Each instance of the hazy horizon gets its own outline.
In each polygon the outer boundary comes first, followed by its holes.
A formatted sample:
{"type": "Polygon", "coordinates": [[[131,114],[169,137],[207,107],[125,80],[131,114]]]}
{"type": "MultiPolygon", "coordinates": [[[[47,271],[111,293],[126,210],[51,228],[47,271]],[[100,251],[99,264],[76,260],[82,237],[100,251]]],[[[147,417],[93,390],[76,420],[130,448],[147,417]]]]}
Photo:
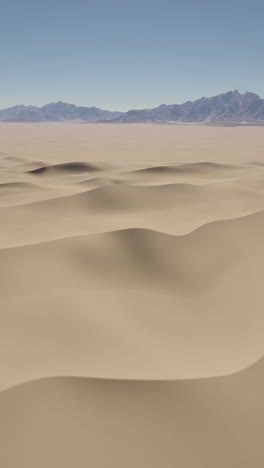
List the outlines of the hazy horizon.
{"type": "MultiPolygon", "coordinates": [[[[26,104],[22,102],[21,103],[17,103],[13,106],[9,106],[9,107],[20,106],[34,106],[40,108],[48,104],[55,104],[61,102],[66,104],[75,105],[78,107],[95,107],[99,108],[96,104],[91,106],[88,102],[87,104],[83,103],[77,103],[59,99],[58,101],[46,102],[44,102],[38,105],[39,104],[26,103],[26,104]]],[[[162,105],[170,105],[179,104],[179,105],[183,104],[188,101],[193,101],[201,99],[205,97],[206,98],[210,98],[214,96],[211,96],[206,95],[204,96],[200,96],[192,100],[190,99],[185,100],[181,102],[162,102],[150,108],[153,108],[158,107],[162,105]]],[[[113,108],[106,108],[105,106],[101,106],[100,108],[105,110],[113,111],[113,112],[117,111],[121,111],[125,112],[130,110],[134,110],[147,109],[142,106],[140,107],[134,107],[122,110],[121,109],[113,108]]],[[[241,95],[248,92],[249,93],[253,93],[258,94],[261,99],[263,97],[262,96],[255,92],[250,90],[241,91],[236,89],[231,89],[233,90],[227,90],[219,93],[216,95],[222,94],[226,94],[224,93],[238,91],[241,95]]],[[[0,105],[0,110],[3,110],[8,108],[2,107],[0,105]]]]}

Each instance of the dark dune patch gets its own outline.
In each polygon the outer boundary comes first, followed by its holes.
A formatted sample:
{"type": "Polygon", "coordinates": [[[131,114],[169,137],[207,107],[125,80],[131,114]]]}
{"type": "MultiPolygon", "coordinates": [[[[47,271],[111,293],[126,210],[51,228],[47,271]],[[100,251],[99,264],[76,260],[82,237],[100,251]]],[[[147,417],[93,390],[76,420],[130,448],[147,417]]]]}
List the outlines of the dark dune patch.
{"type": "Polygon", "coordinates": [[[158,174],[156,175],[163,174],[178,174],[205,173],[211,171],[226,171],[230,169],[234,169],[235,166],[215,163],[209,162],[196,162],[198,163],[183,164],[167,166],[155,166],[137,170],[133,173],[150,174],[158,174]]]}
{"type": "Polygon", "coordinates": [[[36,175],[41,175],[43,174],[48,175],[57,174],[55,175],[72,173],[95,172],[99,170],[99,168],[98,167],[87,163],[77,162],[68,162],[70,163],[65,163],[53,165],[42,166],[36,169],[30,170],[27,172],[36,175]]]}

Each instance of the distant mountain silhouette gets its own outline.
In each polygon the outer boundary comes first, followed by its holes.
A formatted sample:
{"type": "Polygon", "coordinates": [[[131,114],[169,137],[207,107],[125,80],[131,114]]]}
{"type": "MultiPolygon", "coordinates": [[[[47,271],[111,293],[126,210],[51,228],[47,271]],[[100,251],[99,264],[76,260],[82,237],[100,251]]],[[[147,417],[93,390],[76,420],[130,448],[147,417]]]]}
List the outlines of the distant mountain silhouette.
{"type": "Polygon", "coordinates": [[[129,111],[116,119],[115,122],[171,122],[194,123],[221,123],[225,124],[246,122],[249,123],[264,121],[264,100],[257,95],[253,93],[246,92],[245,94],[241,94],[237,90],[209,98],[204,97],[193,102],[189,101],[181,105],[162,105],[154,109],[136,110],[129,111]]]}
{"type": "Polygon", "coordinates": [[[17,106],[0,111],[0,121],[25,122],[44,122],[77,121],[94,122],[127,123],[155,122],[160,123],[172,122],[185,123],[220,124],[224,125],[241,124],[245,123],[250,124],[264,124],[264,99],[253,93],[248,92],[241,94],[236,90],[208,98],[204,97],[195,101],[188,101],[183,104],[163,105],[152,109],[132,110],[124,113],[104,110],[94,107],[78,107],[72,104],[65,103],[61,102],[48,104],[40,108],[33,106],[17,106]]]}
{"type": "Polygon", "coordinates": [[[42,122],[47,121],[52,122],[69,121],[78,120],[91,122],[95,122],[99,120],[105,121],[116,118],[123,114],[120,112],[113,112],[93,107],[78,107],[73,104],[71,104],[60,102],[44,105],[43,107],[39,108],[35,106],[27,106],[21,105],[2,110],[0,110],[0,121],[25,122],[42,122]]]}

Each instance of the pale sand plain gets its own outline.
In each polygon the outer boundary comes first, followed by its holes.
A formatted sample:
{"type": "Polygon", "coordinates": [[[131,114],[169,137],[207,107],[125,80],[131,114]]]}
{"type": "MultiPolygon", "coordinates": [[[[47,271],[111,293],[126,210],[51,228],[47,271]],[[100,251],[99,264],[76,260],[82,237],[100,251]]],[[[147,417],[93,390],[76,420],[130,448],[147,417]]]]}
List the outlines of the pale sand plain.
{"type": "Polygon", "coordinates": [[[50,124],[0,124],[0,131],[0,407],[0,466],[6,468],[173,468],[263,468],[264,396],[264,287],[264,127],[226,128],[187,126],[50,124]]]}

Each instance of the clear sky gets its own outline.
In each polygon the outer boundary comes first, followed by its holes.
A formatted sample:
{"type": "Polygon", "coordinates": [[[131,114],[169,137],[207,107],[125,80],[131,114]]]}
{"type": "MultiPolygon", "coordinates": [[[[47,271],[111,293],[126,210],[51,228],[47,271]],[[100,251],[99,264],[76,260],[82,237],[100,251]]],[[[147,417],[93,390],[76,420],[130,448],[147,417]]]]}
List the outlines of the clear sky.
{"type": "Polygon", "coordinates": [[[0,19],[0,70],[1,108],[23,103],[38,105],[61,100],[79,105],[96,106],[112,110],[151,107],[164,103],[178,103],[204,96],[209,96],[237,88],[240,92],[253,91],[264,97],[264,0],[52,0],[8,0],[1,2],[0,19]]]}

